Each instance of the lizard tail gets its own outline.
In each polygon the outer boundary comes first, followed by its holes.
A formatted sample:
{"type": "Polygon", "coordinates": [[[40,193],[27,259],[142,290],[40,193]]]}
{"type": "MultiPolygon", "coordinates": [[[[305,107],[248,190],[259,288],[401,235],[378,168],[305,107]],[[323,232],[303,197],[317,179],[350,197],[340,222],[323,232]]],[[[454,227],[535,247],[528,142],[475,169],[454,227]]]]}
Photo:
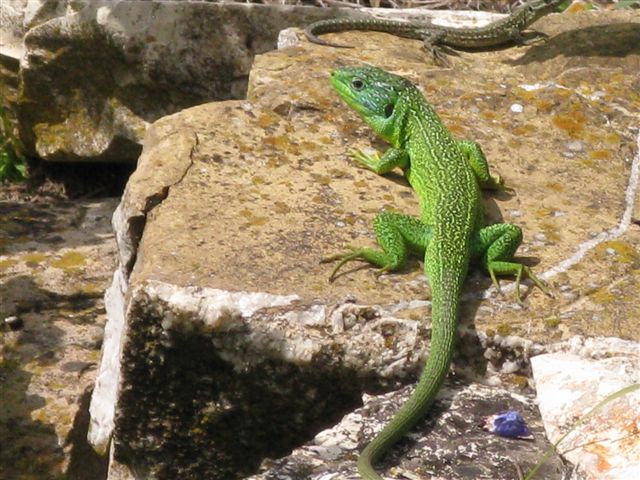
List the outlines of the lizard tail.
{"type": "Polygon", "coordinates": [[[466,272],[466,265],[447,266],[452,268],[433,268],[427,263],[425,267],[430,281],[432,293],[432,325],[431,346],[429,355],[414,392],[384,428],[369,444],[363,451],[358,460],[358,471],[364,480],[383,480],[373,468],[373,464],[379,460],[426,412],[433,402],[440,387],[449,370],[455,341],[459,295],[466,272]]]}

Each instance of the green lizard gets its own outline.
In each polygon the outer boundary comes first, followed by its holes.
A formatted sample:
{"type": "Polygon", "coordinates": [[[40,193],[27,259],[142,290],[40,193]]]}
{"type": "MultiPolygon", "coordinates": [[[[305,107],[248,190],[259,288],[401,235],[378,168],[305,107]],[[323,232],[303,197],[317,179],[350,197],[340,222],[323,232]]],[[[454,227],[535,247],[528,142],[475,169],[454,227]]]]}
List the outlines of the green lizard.
{"type": "Polygon", "coordinates": [[[425,272],[430,284],[432,297],[432,332],[430,353],[414,393],[386,426],[363,451],[358,462],[359,473],[367,480],[380,479],[372,466],[428,409],[448,372],[452,355],[457,321],[459,297],[470,261],[480,261],[498,289],[497,275],[516,275],[516,300],[521,301],[519,287],[522,276],[526,274],[544,293],[549,293],[546,287],[526,266],[513,261],[513,256],[522,239],[522,229],[512,224],[484,225],[480,189],[503,189],[502,178],[491,175],[484,155],[478,143],[466,140],[456,141],[418,89],[405,79],[373,67],[338,68],[331,75],[331,84],[343,100],[361,116],[391,147],[381,157],[357,151],[355,157],[359,163],[378,174],[384,174],[400,167],[420,200],[421,218],[388,212],[380,213],[374,220],[375,233],[382,250],[354,247],[348,252],[325,258],[322,262],[340,260],[329,278],[334,279],[337,272],[346,262],[361,258],[384,271],[395,271],[406,261],[409,252],[423,252],[425,272]]]}
{"type": "Polygon", "coordinates": [[[369,18],[348,18],[320,20],[309,25],[305,28],[305,34],[309,41],[318,44],[342,48],[352,48],[347,45],[331,43],[318,38],[318,34],[353,30],[380,31],[403,37],[423,40],[425,48],[432,53],[437,61],[441,63],[447,63],[445,58],[437,47],[441,45],[462,48],[484,48],[497,46],[512,42],[522,42],[522,31],[543,16],[555,10],[564,0],[533,0],[514,9],[510,15],[482,27],[464,28],[447,27],[425,22],[410,22],[369,18]]]}

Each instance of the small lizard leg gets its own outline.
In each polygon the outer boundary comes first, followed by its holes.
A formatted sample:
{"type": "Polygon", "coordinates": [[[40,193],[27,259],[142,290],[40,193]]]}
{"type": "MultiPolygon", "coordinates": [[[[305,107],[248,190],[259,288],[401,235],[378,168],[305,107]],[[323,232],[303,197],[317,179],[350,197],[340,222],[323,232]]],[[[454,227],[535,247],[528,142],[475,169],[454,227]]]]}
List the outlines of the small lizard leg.
{"type": "Polygon", "coordinates": [[[458,145],[474,172],[481,188],[487,190],[508,190],[504,185],[504,181],[500,175],[491,176],[485,154],[477,142],[470,140],[459,140],[458,145]]]}
{"type": "Polygon", "coordinates": [[[472,254],[474,258],[481,258],[484,267],[488,272],[496,288],[500,291],[497,275],[516,275],[515,295],[518,303],[522,303],[520,292],[520,282],[524,274],[539,288],[547,295],[552,295],[544,283],[534,275],[529,267],[513,261],[513,256],[522,240],[522,232],[519,227],[511,224],[494,224],[478,231],[475,235],[472,244],[472,254]]]}
{"type": "Polygon", "coordinates": [[[368,169],[373,171],[378,174],[385,174],[397,167],[406,168],[409,164],[409,158],[407,152],[403,150],[394,148],[388,148],[381,158],[378,153],[368,154],[360,150],[355,150],[353,153],[354,158],[362,165],[368,169]]]}
{"type": "Polygon", "coordinates": [[[430,51],[436,64],[443,67],[448,67],[452,65],[442,48],[438,44],[445,36],[443,32],[424,30],[421,32],[425,50],[430,51]]]}
{"type": "Polygon", "coordinates": [[[548,35],[544,33],[533,30],[526,33],[529,34],[525,37],[521,31],[514,29],[510,36],[515,44],[525,46],[534,44],[540,42],[548,40],[548,35]]]}
{"type": "Polygon", "coordinates": [[[362,248],[350,247],[351,251],[322,259],[322,263],[339,260],[330,277],[330,281],[334,279],[338,271],[345,263],[357,259],[362,259],[380,268],[380,273],[396,270],[406,262],[409,252],[424,252],[431,236],[431,228],[422,223],[418,218],[393,212],[383,212],[376,216],[374,223],[374,229],[378,243],[383,251],[370,248],[362,248]]]}

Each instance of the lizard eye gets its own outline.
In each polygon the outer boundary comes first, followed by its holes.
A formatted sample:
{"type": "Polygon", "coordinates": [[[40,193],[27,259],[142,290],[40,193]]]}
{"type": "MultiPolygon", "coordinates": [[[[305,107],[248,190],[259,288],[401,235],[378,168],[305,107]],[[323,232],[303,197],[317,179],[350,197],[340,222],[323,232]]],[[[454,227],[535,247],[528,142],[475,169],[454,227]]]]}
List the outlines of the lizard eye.
{"type": "Polygon", "coordinates": [[[394,111],[394,104],[390,104],[392,103],[386,105],[384,111],[386,119],[387,118],[391,117],[394,111]]]}
{"type": "Polygon", "coordinates": [[[359,91],[363,89],[364,87],[364,83],[361,79],[357,78],[356,78],[352,80],[351,84],[354,90],[359,91]]]}

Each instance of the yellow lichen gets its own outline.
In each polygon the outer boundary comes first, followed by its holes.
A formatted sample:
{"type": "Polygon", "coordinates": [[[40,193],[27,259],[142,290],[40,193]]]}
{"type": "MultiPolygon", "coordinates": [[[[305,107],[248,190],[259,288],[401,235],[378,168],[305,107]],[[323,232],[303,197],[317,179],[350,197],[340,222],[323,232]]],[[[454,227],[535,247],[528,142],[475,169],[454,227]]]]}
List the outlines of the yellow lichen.
{"type": "Polygon", "coordinates": [[[4,260],[0,260],[0,270],[6,270],[16,265],[17,261],[14,259],[6,259],[4,260]]]}
{"type": "Polygon", "coordinates": [[[565,190],[565,186],[561,183],[557,182],[547,182],[543,185],[548,189],[557,192],[562,192],[565,190]]]}
{"type": "Polygon", "coordinates": [[[454,135],[459,137],[463,135],[466,131],[464,127],[457,123],[452,123],[454,124],[449,124],[448,127],[449,131],[454,135]]]}
{"type": "Polygon", "coordinates": [[[520,99],[523,99],[529,101],[535,100],[537,93],[533,91],[520,88],[515,88],[515,92],[520,99]]]}
{"type": "Polygon", "coordinates": [[[621,139],[620,135],[616,133],[612,132],[604,136],[604,141],[611,144],[619,144],[621,139]]]}
{"type": "Polygon", "coordinates": [[[608,289],[608,287],[603,287],[596,290],[590,294],[590,298],[596,303],[603,305],[607,305],[613,303],[617,297],[612,293],[608,289]]]}
{"type": "Polygon", "coordinates": [[[590,157],[593,159],[608,159],[611,157],[611,153],[607,150],[595,150],[590,152],[590,157]]]}
{"type": "Polygon", "coordinates": [[[552,317],[545,319],[544,322],[545,327],[549,328],[550,329],[556,329],[560,325],[561,321],[558,317],[552,317]]]}
{"type": "Polygon", "coordinates": [[[544,207],[537,209],[535,212],[536,217],[540,218],[542,217],[546,217],[552,214],[552,210],[548,208],[544,207]]]}
{"type": "Polygon", "coordinates": [[[43,262],[47,257],[46,255],[39,253],[29,253],[31,254],[26,254],[22,256],[22,260],[27,263],[31,263],[38,264],[43,262]]]}
{"type": "Polygon", "coordinates": [[[501,336],[506,336],[510,335],[512,330],[510,325],[505,323],[501,323],[503,324],[498,325],[496,329],[498,334],[501,336]]]}
{"type": "Polygon", "coordinates": [[[274,204],[274,209],[276,213],[281,214],[286,214],[290,213],[291,209],[285,202],[280,201],[276,201],[274,204]]]}
{"type": "Polygon", "coordinates": [[[557,225],[555,225],[553,221],[549,220],[544,220],[546,221],[542,221],[540,225],[547,239],[552,242],[558,242],[561,238],[558,229],[557,225]]]}
{"type": "Polygon", "coordinates": [[[64,269],[76,269],[82,266],[86,263],[86,259],[84,255],[78,252],[73,251],[69,251],[64,254],[58,259],[51,262],[51,266],[55,268],[64,269]]]}
{"type": "Polygon", "coordinates": [[[540,99],[535,102],[535,105],[538,111],[538,113],[549,113],[553,108],[554,104],[555,103],[548,100],[542,99],[540,99]]]}
{"type": "Polygon", "coordinates": [[[596,249],[596,255],[600,258],[604,258],[608,255],[608,251],[613,250],[616,260],[622,263],[633,263],[640,260],[640,254],[633,245],[628,242],[620,240],[611,240],[613,241],[604,242],[598,245],[596,249]]]}
{"type": "MultiPolygon", "coordinates": [[[[534,135],[537,131],[536,127],[534,125],[528,124],[524,124],[526,125],[520,125],[514,128],[513,127],[513,132],[515,135],[522,136],[529,136],[534,135]]],[[[507,128],[511,126],[511,124],[505,124],[507,128]]]]}
{"type": "Polygon", "coordinates": [[[261,128],[265,128],[273,126],[278,124],[280,118],[275,115],[270,114],[266,113],[262,113],[257,119],[256,122],[261,128]]]}
{"type": "Polygon", "coordinates": [[[586,116],[581,111],[575,111],[565,114],[559,114],[552,117],[552,123],[560,129],[565,131],[569,136],[574,138],[582,135],[586,121],[586,116]]]}
{"type": "Polygon", "coordinates": [[[517,387],[522,389],[527,388],[529,384],[528,379],[526,376],[522,375],[514,375],[509,377],[509,380],[511,384],[517,387]]]}
{"type": "Polygon", "coordinates": [[[483,119],[488,120],[494,120],[496,117],[496,112],[492,110],[485,110],[480,113],[480,115],[483,119]]]}

